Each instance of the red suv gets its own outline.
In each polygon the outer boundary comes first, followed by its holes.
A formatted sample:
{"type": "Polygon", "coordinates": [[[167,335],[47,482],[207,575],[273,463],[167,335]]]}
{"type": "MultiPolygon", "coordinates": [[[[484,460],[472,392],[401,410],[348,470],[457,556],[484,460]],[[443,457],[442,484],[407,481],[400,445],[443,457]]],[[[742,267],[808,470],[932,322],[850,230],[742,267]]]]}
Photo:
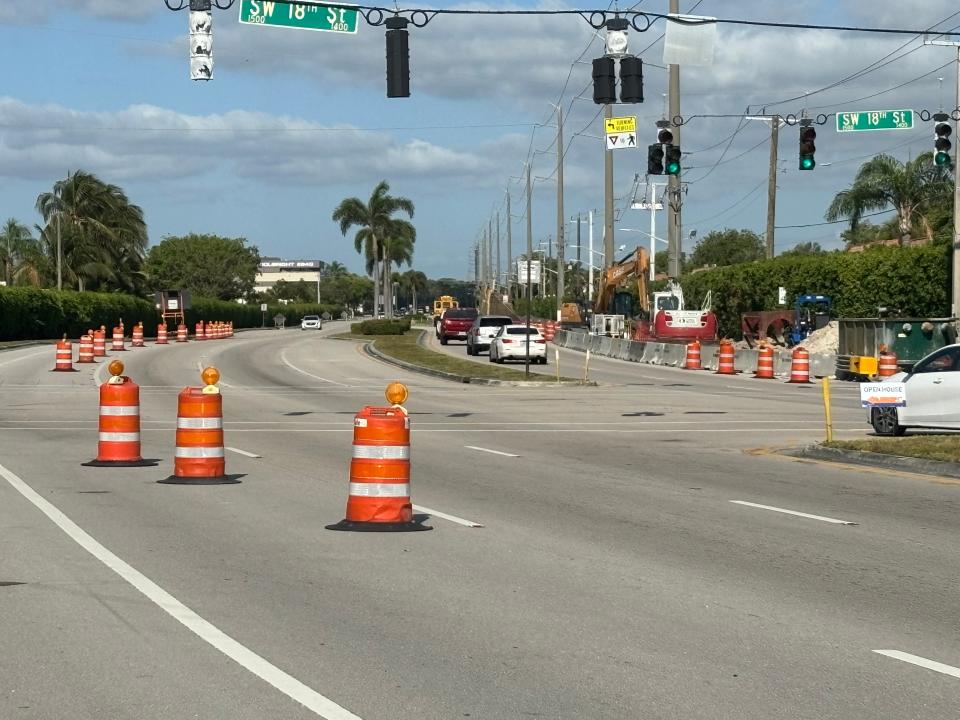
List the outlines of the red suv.
{"type": "Polygon", "coordinates": [[[444,313],[438,329],[438,335],[442,345],[447,345],[450,339],[467,341],[467,335],[474,321],[478,316],[478,310],[474,308],[449,308],[444,313]]]}

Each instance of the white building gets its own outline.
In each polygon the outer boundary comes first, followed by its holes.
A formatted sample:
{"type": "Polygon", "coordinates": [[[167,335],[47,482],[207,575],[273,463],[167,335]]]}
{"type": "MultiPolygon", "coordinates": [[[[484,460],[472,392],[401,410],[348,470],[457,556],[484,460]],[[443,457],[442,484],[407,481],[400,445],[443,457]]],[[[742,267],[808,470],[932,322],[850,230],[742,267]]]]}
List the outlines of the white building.
{"type": "Polygon", "coordinates": [[[258,292],[265,292],[270,289],[280,280],[290,283],[304,281],[319,288],[319,284],[324,266],[323,261],[311,260],[282,260],[278,258],[263,258],[258,268],[254,290],[258,292]]]}

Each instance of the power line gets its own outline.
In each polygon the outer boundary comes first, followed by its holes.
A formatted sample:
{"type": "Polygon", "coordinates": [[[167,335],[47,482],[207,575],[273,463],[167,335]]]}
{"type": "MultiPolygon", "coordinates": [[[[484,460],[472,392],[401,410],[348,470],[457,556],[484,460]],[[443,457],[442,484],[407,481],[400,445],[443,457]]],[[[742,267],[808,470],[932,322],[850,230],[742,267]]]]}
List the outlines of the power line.
{"type": "MultiPolygon", "coordinates": [[[[823,226],[849,222],[849,218],[838,220],[815,223],[792,225],[779,225],[775,226],[775,229],[780,229],[803,228],[823,226]]],[[[894,211],[891,209],[864,215],[861,216],[861,219],[886,214],[894,211]]]]}

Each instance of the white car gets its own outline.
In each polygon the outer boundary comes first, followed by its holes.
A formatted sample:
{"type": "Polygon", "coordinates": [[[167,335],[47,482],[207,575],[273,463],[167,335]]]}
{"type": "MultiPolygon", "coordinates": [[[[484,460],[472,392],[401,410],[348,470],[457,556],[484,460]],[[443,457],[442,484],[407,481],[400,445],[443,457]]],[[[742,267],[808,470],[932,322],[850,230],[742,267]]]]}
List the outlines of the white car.
{"type": "Polygon", "coordinates": [[[546,342],[537,328],[524,325],[506,325],[499,328],[497,333],[490,342],[489,357],[490,362],[502,363],[507,360],[517,360],[524,361],[527,353],[528,337],[529,339],[529,355],[532,362],[547,364],[546,342]]]}
{"type": "Polygon", "coordinates": [[[489,349],[491,341],[501,327],[513,324],[513,320],[509,316],[489,315],[482,315],[476,319],[467,334],[467,355],[479,355],[481,351],[489,349]]]}
{"type": "Polygon", "coordinates": [[[960,344],[953,344],[937,350],[918,361],[909,373],[902,372],[883,379],[886,382],[904,382],[906,406],[872,408],[868,409],[868,421],[879,436],[901,436],[909,429],[919,428],[942,429],[960,429],[960,344]]]}
{"type": "Polygon", "coordinates": [[[312,329],[322,329],[322,321],[320,317],[316,315],[307,315],[302,318],[301,325],[301,330],[312,329]]]}

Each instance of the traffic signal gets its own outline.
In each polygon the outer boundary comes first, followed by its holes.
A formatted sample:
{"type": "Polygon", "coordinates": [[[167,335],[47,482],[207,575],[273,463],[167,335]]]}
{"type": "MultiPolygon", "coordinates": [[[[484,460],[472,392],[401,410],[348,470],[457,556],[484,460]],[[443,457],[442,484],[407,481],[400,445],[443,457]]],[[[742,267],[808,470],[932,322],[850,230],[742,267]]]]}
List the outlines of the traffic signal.
{"type": "Polygon", "coordinates": [[[212,45],[212,15],[210,2],[196,4],[196,10],[192,3],[189,15],[190,69],[190,79],[195,80],[202,80],[207,81],[211,79],[213,68],[212,45]]]}
{"type": "Polygon", "coordinates": [[[813,170],[816,165],[814,154],[816,150],[815,144],[816,132],[812,126],[801,126],[799,138],[799,170],[813,170]]]}
{"type": "Polygon", "coordinates": [[[409,34],[406,28],[409,23],[407,19],[397,16],[386,18],[385,24],[387,29],[386,33],[387,97],[391,98],[410,97],[409,82],[410,78],[409,67],[409,34]]]}
{"type": "Polygon", "coordinates": [[[643,93],[643,72],[642,60],[634,56],[626,56],[620,59],[620,98],[622,103],[640,103],[644,102],[643,93]]]}
{"type": "Polygon", "coordinates": [[[937,167],[950,167],[951,163],[950,153],[951,147],[951,143],[949,139],[952,129],[948,122],[938,121],[935,127],[935,149],[934,162],[937,167]]]}
{"type": "Polygon", "coordinates": [[[650,175],[660,175],[664,174],[664,150],[663,145],[656,143],[648,146],[648,169],[647,173],[650,175]]]}
{"type": "Polygon", "coordinates": [[[593,99],[596,104],[612,104],[616,102],[616,87],[615,62],[613,58],[607,57],[593,59],[593,99]]]}
{"type": "Polygon", "coordinates": [[[665,175],[679,175],[681,170],[681,148],[677,145],[669,144],[665,146],[665,175]]]}

